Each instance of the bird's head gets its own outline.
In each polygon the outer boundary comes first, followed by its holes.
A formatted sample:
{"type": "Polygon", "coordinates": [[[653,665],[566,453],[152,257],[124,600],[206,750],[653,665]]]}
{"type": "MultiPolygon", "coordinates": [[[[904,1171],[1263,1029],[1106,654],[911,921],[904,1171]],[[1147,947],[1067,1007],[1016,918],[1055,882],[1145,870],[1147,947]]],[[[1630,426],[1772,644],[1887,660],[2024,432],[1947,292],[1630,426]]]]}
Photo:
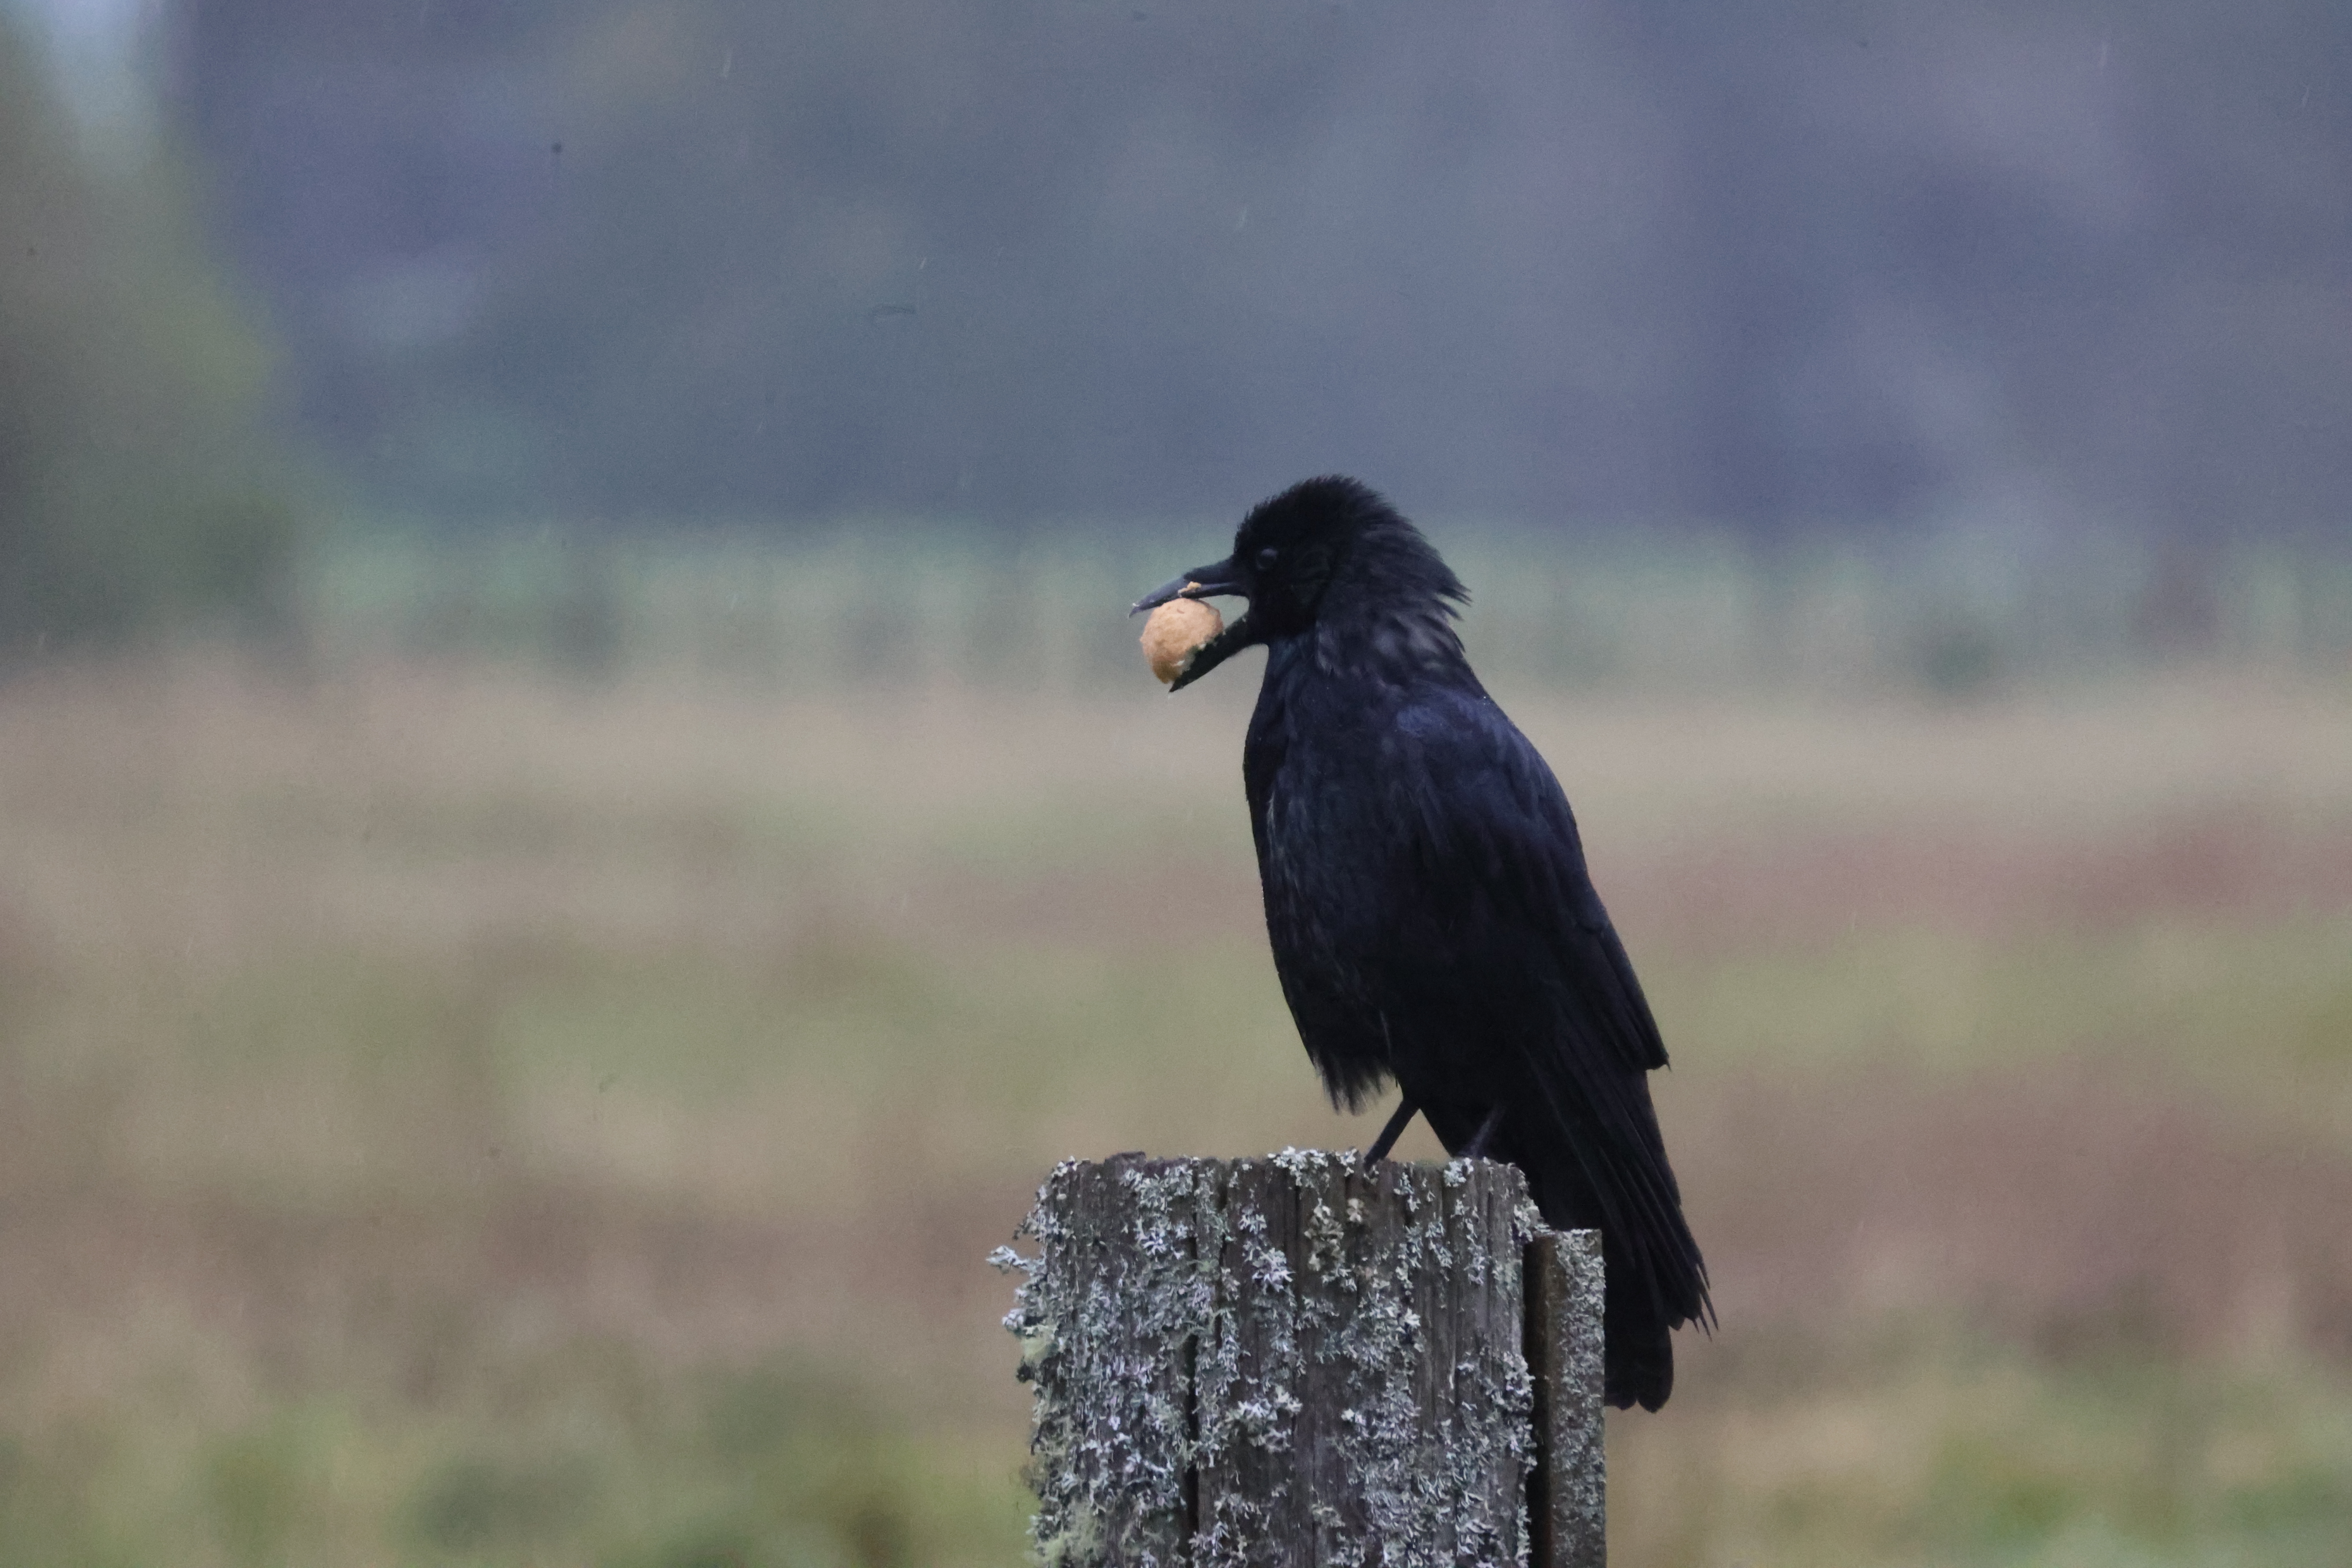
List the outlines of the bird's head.
{"type": "Polygon", "coordinates": [[[1244,597],[1250,608],[1199,648],[1171,690],[1188,685],[1243,648],[1306,634],[1328,618],[1344,617],[1367,623],[1425,620],[1443,631],[1443,640],[1460,655],[1450,627],[1453,606],[1467,598],[1462,584],[1417,530],[1370,488],[1349,477],[1329,476],[1305,480],[1253,508],[1240,525],[1230,557],[1180,574],[1134,604],[1130,614],[1147,611],[1176,598],[1244,597]]]}

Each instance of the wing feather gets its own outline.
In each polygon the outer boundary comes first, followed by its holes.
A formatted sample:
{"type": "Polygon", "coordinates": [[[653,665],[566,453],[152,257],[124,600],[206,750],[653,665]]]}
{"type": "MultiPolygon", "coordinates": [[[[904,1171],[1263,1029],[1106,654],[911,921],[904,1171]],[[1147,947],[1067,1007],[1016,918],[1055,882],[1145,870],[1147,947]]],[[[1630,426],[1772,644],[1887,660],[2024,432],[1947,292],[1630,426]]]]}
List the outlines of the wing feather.
{"type": "Polygon", "coordinates": [[[1572,812],[1558,781],[1538,752],[1483,693],[1435,692],[1399,714],[1399,729],[1418,753],[1400,776],[1412,782],[1415,873],[1437,920],[1400,974],[1417,990],[1454,991],[1440,1003],[1503,1044],[1581,1171],[1586,1184],[1666,1321],[1683,1321],[1707,1312],[1703,1263],[1681,1214],[1679,1189],[1665,1156],[1645,1076],[1668,1060],[1658,1028],[1624,949],[1590,879],[1572,812]]]}

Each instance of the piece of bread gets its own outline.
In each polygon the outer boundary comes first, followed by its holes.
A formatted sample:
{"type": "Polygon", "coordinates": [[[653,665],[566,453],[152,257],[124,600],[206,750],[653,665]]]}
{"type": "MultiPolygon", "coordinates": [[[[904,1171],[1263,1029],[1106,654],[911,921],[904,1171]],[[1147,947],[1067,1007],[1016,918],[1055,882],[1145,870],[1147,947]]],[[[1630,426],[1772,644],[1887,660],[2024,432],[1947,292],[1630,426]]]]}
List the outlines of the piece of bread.
{"type": "Polygon", "coordinates": [[[1152,671],[1163,684],[1172,683],[1185,671],[1197,649],[1223,629],[1223,620],[1217,610],[1202,601],[1178,597],[1156,607],[1147,620],[1140,640],[1152,671]]]}

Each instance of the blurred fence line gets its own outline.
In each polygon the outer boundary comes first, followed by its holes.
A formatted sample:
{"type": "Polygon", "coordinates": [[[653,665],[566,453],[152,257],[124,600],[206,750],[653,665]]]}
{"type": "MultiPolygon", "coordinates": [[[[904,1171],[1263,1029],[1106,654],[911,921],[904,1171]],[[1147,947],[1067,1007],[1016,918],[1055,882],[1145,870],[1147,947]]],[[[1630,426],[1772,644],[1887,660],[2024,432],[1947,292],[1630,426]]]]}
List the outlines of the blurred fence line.
{"type": "MultiPolygon", "coordinates": [[[[1766,551],[1729,534],[1669,531],[1551,533],[1461,526],[1429,529],[1473,591],[1465,636],[1490,682],[1602,689],[1736,690],[1765,686],[1964,695],[2012,683],[2095,677],[2182,661],[2352,675],[2352,542],[2249,542],[2184,553],[2123,534],[2039,538],[1947,532],[1918,539],[1830,537],[1766,551]]],[[[423,530],[348,531],[318,547],[305,573],[301,610],[314,651],[334,662],[391,656],[520,660],[595,679],[678,674],[793,690],[929,683],[1000,685],[1066,691],[1134,682],[1142,671],[1126,605],[1168,574],[1223,551],[1222,528],[1172,529],[1147,539],[1066,530],[1013,538],[921,525],[850,528],[786,537],[751,529],[617,534],[547,526],[458,534],[423,530]]]]}

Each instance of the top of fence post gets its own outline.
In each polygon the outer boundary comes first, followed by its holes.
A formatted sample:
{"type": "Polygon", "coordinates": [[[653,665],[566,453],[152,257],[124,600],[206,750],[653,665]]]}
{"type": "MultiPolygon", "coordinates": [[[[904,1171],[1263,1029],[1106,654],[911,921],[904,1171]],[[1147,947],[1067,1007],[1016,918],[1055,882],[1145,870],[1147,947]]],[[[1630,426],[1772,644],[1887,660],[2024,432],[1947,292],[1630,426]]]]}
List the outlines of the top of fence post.
{"type": "Polygon", "coordinates": [[[1023,1340],[1023,1376],[1036,1386],[1032,1478],[1041,1498],[1033,1532],[1041,1560],[1058,1568],[1113,1563],[1197,1568],[1285,1563],[1516,1564],[1600,1564],[1599,1247],[1546,1241],[1517,1169],[1484,1161],[1361,1169],[1352,1154],[1288,1151],[1265,1159],[1066,1162],[1046,1181],[1026,1229],[1042,1245],[1036,1257],[1015,1260],[1027,1276],[1008,1324],[1023,1340]]]}

